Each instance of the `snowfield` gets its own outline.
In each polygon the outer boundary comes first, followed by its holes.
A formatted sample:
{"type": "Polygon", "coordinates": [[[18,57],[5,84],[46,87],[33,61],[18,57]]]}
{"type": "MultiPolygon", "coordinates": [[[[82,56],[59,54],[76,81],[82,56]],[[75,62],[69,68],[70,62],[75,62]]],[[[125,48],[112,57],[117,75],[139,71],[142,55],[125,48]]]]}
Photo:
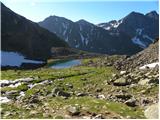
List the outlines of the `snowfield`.
{"type": "Polygon", "coordinates": [[[156,67],[157,64],[159,67],[159,62],[155,62],[155,63],[148,64],[143,66],[138,69],[142,69],[140,70],[145,69],[148,67],[148,68],[152,68],[156,67]]]}
{"type": "Polygon", "coordinates": [[[4,51],[0,51],[1,58],[0,62],[2,67],[3,66],[15,66],[19,67],[23,64],[21,63],[26,63],[41,64],[45,62],[41,61],[38,61],[26,59],[25,58],[24,56],[16,52],[10,52],[4,51]]]}

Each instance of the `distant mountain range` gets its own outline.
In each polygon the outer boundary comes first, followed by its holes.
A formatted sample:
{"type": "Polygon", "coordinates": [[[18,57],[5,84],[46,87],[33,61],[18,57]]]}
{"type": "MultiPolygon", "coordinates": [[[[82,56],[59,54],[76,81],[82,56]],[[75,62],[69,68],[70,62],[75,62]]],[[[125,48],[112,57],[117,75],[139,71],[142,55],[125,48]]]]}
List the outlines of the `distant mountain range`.
{"type": "Polygon", "coordinates": [[[36,23],[33,22],[15,13],[4,5],[5,4],[1,3],[1,50],[4,51],[8,51],[17,52],[24,55],[27,58],[35,59],[40,60],[45,60],[50,57],[51,57],[51,48],[54,47],[68,47],[68,44],[56,35],[41,27],[36,23]]]}
{"type": "Polygon", "coordinates": [[[93,52],[111,54],[126,54],[131,55],[136,53],[140,51],[149,46],[159,35],[159,16],[155,11],[151,11],[145,15],[140,13],[134,12],[132,12],[125,17],[117,21],[115,20],[109,21],[111,22],[102,23],[95,25],[84,20],[80,20],[76,22],[73,22],[63,17],[54,16],[50,16],[43,21],[38,23],[40,26],[45,28],[54,33],[58,36],[66,41],[71,47],[93,52]]]}
{"type": "Polygon", "coordinates": [[[155,39],[159,36],[159,15],[154,11],[150,12],[145,15],[140,13],[132,12],[125,17],[117,21],[113,20],[109,22],[103,23],[96,25],[93,24],[84,20],[80,20],[76,22],[73,22],[63,17],[53,16],[48,17],[43,21],[38,23],[38,24],[31,21],[22,16],[19,15],[14,12],[1,3],[1,46],[2,44],[1,50],[6,51],[17,52],[28,58],[40,60],[45,60],[51,57],[52,53],[51,48],[54,47],[70,47],[91,52],[99,53],[112,54],[124,54],[131,55],[136,53],[140,51],[149,46],[149,44],[153,43],[155,39]]]}

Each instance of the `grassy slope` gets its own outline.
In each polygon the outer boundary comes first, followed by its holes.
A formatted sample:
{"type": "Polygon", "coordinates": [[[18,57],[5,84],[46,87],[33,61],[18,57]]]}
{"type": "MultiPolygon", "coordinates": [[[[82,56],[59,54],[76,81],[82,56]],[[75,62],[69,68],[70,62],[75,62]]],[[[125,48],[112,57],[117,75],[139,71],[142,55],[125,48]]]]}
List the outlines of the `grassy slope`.
{"type": "MultiPolygon", "coordinates": [[[[70,98],[66,99],[59,97],[51,97],[46,95],[51,92],[54,87],[63,88],[67,92],[72,92],[76,94],[78,92],[89,93],[94,95],[101,94],[105,95],[110,92],[114,89],[125,89],[125,87],[118,88],[111,85],[104,84],[109,79],[113,73],[118,73],[115,69],[111,67],[90,67],[86,65],[90,59],[84,59],[83,62],[85,65],[75,67],[67,69],[56,70],[47,68],[43,68],[35,70],[26,70],[22,71],[18,70],[16,71],[12,70],[2,71],[2,79],[8,79],[13,80],[17,78],[33,77],[37,79],[33,82],[38,82],[49,79],[53,81],[53,84],[49,85],[38,85],[29,90],[25,91],[26,86],[22,85],[16,88],[3,88],[2,91],[9,91],[13,89],[19,91],[24,89],[26,95],[23,99],[24,101],[28,101],[32,95],[40,92],[44,99],[38,104],[37,102],[36,106],[29,110],[24,107],[27,103],[23,102],[19,104],[15,103],[8,104],[2,104],[2,114],[2,118],[51,118],[60,117],[60,118],[64,117],[62,113],[66,112],[66,107],[70,105],[74,105],[79,104],[81,113],[85,114],[85,115],[94,113],[101,114],[108,116],[123,116],[125,119],[128,115],[132,118],[144,118],[143,112],[141,108],[137,107],[133,108],[129,107],[124,104],[105,100],[98,99],[94,97],[88,96],[81,97],[77,97],[73,94],[70,98]],[[13,111],[13,114],[5,117],[3,113],[6,113],[6,111],[13,111]],[[32,109],[38,112],[33,116],[29,114],[32,109]],[[72,84],[74,88],[68,88],[65,84],[72,84]],[[102,92],[98,93],[96,91],[97,88],[102,90],[102,92]],[[47,116],[42,116],[47,111],[47,116]],[[43,110],[47,105],[47,110],[43,110]],[[57,80],[62,78],[65,80],[57,80]]],[[[100,58],[96,58],[92,61],[96,62],[100,60],[100,58]]]]}

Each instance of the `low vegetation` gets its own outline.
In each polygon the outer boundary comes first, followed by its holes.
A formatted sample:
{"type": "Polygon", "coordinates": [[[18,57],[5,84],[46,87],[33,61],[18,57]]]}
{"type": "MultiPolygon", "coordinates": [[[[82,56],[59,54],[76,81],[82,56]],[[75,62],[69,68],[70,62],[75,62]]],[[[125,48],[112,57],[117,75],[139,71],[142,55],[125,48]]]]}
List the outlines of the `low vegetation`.
{"type": "MultiPolygon", "coordinates": [[[[139,96],[141,91],[148,90],[147,96],[151,95],[154,96],[153,93],[157,94],[158,86],[155,85],[149,89],[146,87],[141,87],[137,86],[130,88],[123,86],[115,86],[111,84],[108,84],[108,82],[113,76],[113,74],[120,74],[113,66],[109,66],[101,65],[104,61],[104,57],[100,58],[83,59],[81,65],[70,68],[62,69],[53,69],[45,67],[34,70],[6,70],[1,72],[1,80],[10,80],[14,81],[15,79],[33,77],[33,81],[23,84],[15,88],[8,87],[4,87],[0,90],[4,93],[13,91],[13,90],[18,92],[16,94],[12,94],[9,96],[14,96],[11,101],[7,103],[3,103],[1,107],[1,112],[2,118],[57,118],[55,119],[64,118],[125,118],[145,118],[144,113],[144,108],[138,105],[133,107],[126,104],[122,101],[112,99],[108,99],[108,95],[115,95],[119,91],[127,91],[127,94],[130,94],[136,98],[139,96]],[[67,108],[71,106],[73,110],[77,106],[76,112],[69,111],[67,108]],[[18,97],[21,90],[26,95],[22,97],[18,97]],[[36,85],[31,88],[28,87],[29,84],[36,85]],[[42,84],[40,83],[45,82],[42,84]]],[[[116,60],[116,57],[112,58],[116,60]]],[[[49,62],[49,66],[51,65],[49,62]]]]}

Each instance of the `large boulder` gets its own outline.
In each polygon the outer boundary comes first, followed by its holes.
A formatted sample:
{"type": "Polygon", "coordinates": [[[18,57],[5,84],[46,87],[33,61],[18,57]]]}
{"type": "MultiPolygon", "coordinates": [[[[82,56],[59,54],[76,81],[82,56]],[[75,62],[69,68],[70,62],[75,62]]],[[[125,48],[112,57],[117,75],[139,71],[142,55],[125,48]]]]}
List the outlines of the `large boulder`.
{"type": "Polygon", "coordinates": [[[158,104],[154,104],[150,106],[145,110],[145,112],[144,113],[147,119],[158,119],[159,117],[159,105],[158,104]]]}

